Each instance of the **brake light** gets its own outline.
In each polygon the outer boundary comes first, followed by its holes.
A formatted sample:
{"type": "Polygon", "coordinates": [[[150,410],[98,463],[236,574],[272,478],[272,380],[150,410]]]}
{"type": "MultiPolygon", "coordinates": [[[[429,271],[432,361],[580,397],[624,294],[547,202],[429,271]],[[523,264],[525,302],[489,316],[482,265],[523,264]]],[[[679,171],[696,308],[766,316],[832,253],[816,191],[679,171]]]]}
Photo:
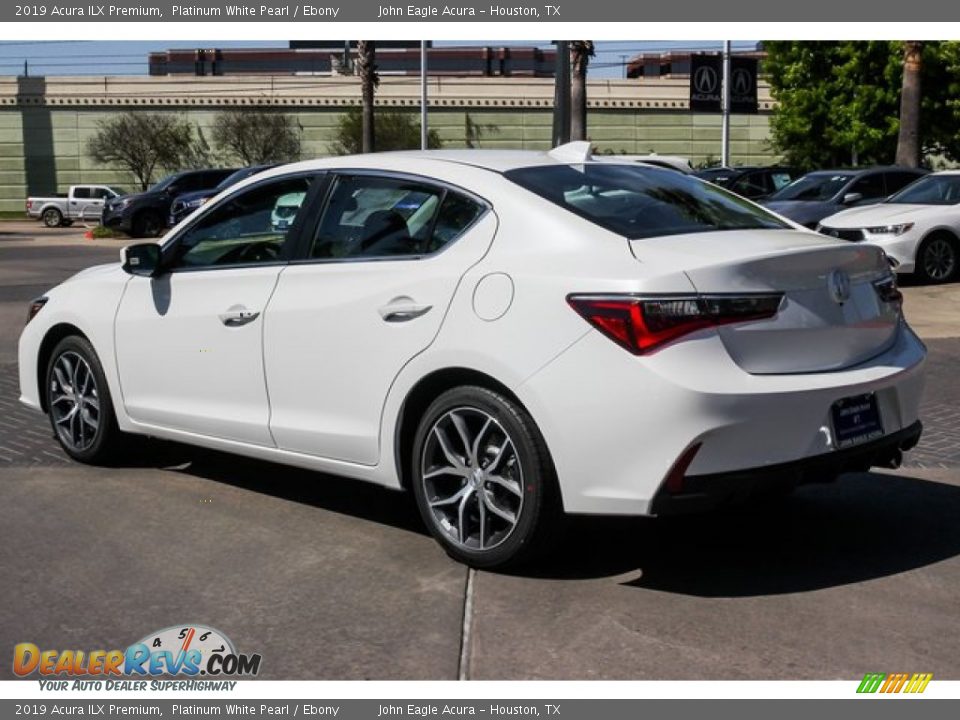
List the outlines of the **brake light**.
{"type": "Polygon", "coordinates": [[[568,296],[567,301],[575,311],[609,338],[634,354],[646,354],[678,338],[704,328],[770,318],[776,315],[783,298],[782,293],[732,295],[667,295],[653,296],[576,294],[568,296]]]}
{"type": "Polygon", "coordinates": [[[894,305],[899,312],[902,306],[903,296],[897,285],[896,275],[892,274],[873,283],[874,288],[881,301],[888,304],[894,305]]]}

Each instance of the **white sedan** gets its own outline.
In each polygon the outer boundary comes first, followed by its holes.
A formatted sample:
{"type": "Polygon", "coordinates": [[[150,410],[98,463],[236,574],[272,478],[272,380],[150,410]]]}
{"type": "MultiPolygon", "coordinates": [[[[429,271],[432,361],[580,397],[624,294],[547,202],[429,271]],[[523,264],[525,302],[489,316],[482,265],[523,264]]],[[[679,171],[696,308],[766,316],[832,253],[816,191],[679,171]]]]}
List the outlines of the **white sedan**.
{"type": "Polygon", "coordinates": [[[960,171],[945,171],[922,177],[881,203],[842,211],[823,220],[817,229],[821,233],[849,241],[873,244],[883,249],[899,273],[914,273],[926,282],[941,283],[960,277],[960,171]]]}
{"type": "Polygon", "coordinates": [[[752,203],[678,172],[594,159],[582,142],[548,152],[446,151],[400,153],[317,160],[276,168],[229,188],[170,231],[162,241],[125,247],[121,263],[90,268],[33,301],[19,347],[21,400],[47,415],[65,453],[81,462],[102,462],[131,434],[150,435],[411,490],[429,530],[452,556],[481,568],[520,562],[551,541],[562,513],[650,515],[726,502],[749,492],[831,479],[843,471],[895,465],[916,440],[925,348],[903,320],[895,278],[881,250],[796,230],[752,203]],[[278,200],[298,197],[284,228],[273,221],[278,200]]]}

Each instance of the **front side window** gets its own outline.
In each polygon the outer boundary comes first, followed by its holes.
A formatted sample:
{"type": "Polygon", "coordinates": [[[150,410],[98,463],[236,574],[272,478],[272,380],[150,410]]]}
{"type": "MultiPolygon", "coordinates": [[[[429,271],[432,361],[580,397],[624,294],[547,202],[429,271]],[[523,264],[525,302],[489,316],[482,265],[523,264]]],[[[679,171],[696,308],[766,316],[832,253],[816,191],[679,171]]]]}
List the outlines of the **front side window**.
{"type": "Polygon", "coordinates": [[[436,252],[461,234],[483,212],[483,206],[453,191],[412,180],[361,175],[337,177],[331,191],[311,248],[310,257],[316,259],[336,259],[402,257],[418,257],[436,252]]]}
{"type": "Polygon", "coordinates": [[[833,198],[851,179],[852,175],[848,173],[817,172],[808,174],[802,177],[783,188],[768,199],[772,201],[799,201],[824,202],[833,198]]]}
{"type": "Polygon", "coordinates": [[[847,193],[857,193],[861,195],[863,199],[874,199],[884,197],[886,194],[882,175],[878,173],[865,176],[857,180],[847,191],[847,193]]]}
{"type": "Polygon", "coordinates": [[[744,199],[715,186],[678,173],[651,168],[603,163],[580,165],[556,165],[527,167],[508,171],[504,174],[509,180],[557,205],[602,227],[630,239],[724,230],[761,229],[787,229],[789,225],[744,199]]]}
{"type": "Polygon", "coordinates": [[[205,214],[175,241],[173,268],[190,268],[255,264],[279,261],[285,244],[310,188],[312,178],[300,177],[272,181],[241,191],[219,203],[205,214]]]}

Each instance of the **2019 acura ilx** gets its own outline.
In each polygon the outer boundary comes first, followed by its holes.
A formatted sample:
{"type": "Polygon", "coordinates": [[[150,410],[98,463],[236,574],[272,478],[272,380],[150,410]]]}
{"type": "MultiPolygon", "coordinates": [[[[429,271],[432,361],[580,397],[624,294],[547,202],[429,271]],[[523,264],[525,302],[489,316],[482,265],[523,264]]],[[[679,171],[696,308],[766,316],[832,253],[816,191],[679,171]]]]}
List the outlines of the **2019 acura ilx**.
{"type": "Polygon", "coordinates": [[[552,537],[553,520],[565,513],[644,515],[702,506],[772,483],[827,479],[847,470],[894,464],[921,434],[918,413],[925,348],[901,317],[901,295],[881,250],[802,231],[741,197],[674,171],[590,157],[588,144],[576,143],[548,152],[466,150],[394,153],[309,161],[268,170],[219,194],[157,242],[125,248],[121,263],[88,269],[35,300],[18,348],[22,402],[46,414],[65,452],[81,462],[100,462],[131,433],[160,437],[412,490],[431,534],[456,558],[483,568],[519,562],[552,537]]]}

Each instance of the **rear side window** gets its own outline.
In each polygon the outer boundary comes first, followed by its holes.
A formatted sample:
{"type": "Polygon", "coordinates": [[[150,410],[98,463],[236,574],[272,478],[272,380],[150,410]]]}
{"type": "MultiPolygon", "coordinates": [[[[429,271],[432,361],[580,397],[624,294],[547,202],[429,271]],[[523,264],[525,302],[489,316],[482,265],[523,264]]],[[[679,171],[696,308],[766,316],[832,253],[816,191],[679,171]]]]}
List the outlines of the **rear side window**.
{"type": "Polygon", "coordinates": [[[773,191],[777,191],[788,185],[792,182],[792,176],[790,172],[786,171],[773,171],[770,176],[773,187],[773,191]]]}
{"type": "Polygon", "coordinates": [[[594,163],[574,166],[564,165],[537,166],[512,170],[504,174],[509,180],[563,208],[604,228],[630,239],[714,231],[748,229],[788,229],[789,225],[743,199],[717,187],[678,173],[652,168],[612,164],[594,163]]]}
{"type": "Polygon", "coordinates": [[[91,197],[91,192],[90,188],[84,187],[76,187],[74,190],[74,198],[81,199],[87,199],[91,197]]]}
{"type": "Polygon", "coordinates": [[[749,198],[759,197],[768,194],[770,190],[767,184],[768,179],[764,172],[751,172],[738,179],[730,188],[737,193],[749,198]]]}
{"type": "Polygon", "coordinates": [[[311,248],[310,257],[317,259],[340,259],[424,256],[436,252],[464,232],[482,214],[483,206],[454,192],[443,188],[404,179],[361,175],[338,177],[331,191],[311,248]]]}

